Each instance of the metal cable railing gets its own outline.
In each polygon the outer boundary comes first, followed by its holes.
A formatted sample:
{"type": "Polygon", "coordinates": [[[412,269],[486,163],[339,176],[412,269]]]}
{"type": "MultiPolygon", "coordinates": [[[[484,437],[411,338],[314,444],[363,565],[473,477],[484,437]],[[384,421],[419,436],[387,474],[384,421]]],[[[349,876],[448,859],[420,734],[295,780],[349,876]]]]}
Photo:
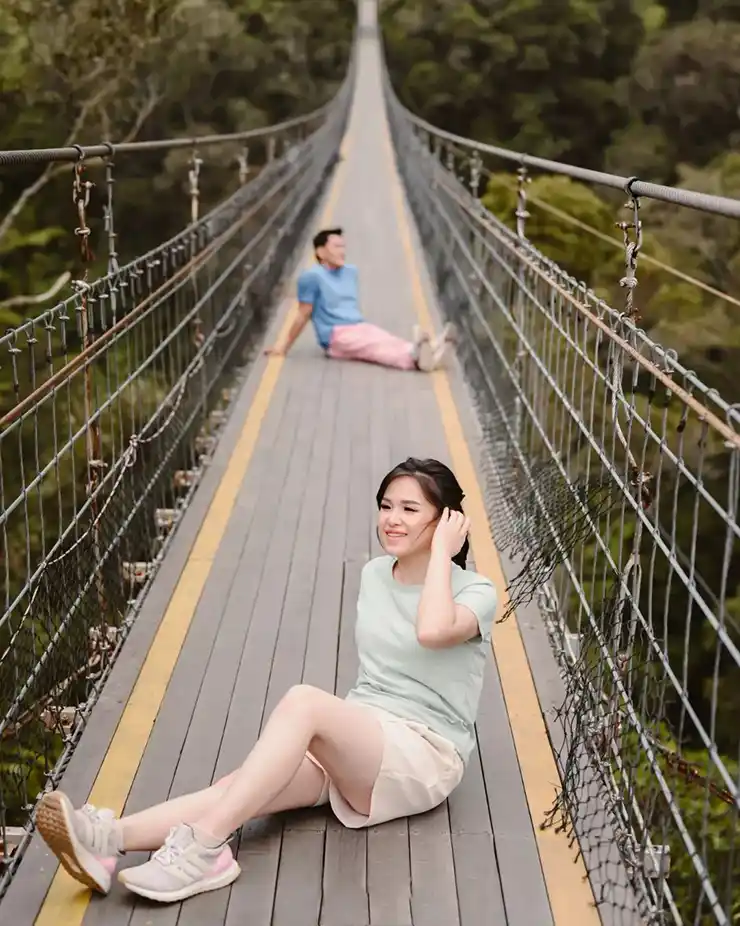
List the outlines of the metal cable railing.
{"type": "Polygon", "coordinates": [[[740,412],[637,326],[635,306],[636,269],[642,241],[639,201],[645,197],[739,218],[739,201],[673,189],[520,155],[451,135],[413,116],[397,101],[386,75],[386,96],[398,162],[444,312],[461,328],[460,353],[482,424],[489,511],[499,547],[510,555],[519,570],[510,582],[507,615],[530,600],[538,601],[561,672],[565,694],[557,719],[562,743],[557,754],[563,783],[549,818],[534,824],[562,826],[577,840],[600,905],[611,923],[740,924],[740,848],[738,844],[740,713],[740,525],[740,412]],[[480,152],[628,192],[628,217],[621,223],[625,246],[624,308],[614,309],[536,250],[526,237],[526,172],[520,169],[516,234],[483,207],[478,197],[482,167],[480,152]]]}
{"type": "MultiPolygon", "coordinates": [[[[457,169],[470,175],[477,175],[480,184],[491,179],[508,181],[508,187],[516,196],[516,191],[532,179],[521,167],[516,175],[497,173],[483,162],[477,149],[471,149],[448,141],[446,151],[451,154],[457,169]]],[[[592,237],[610,245],[616,249],[623,249],[623,243],[620,238],[607,234],[528,190],[526,194],[526,202],[527,210],[532,207],[557,219],[564,230],[568,226],[574,227],[592,237]]],[[[740,299],[701,280],[641,250],[640,257],[640,265],[648,265],[670,276],[682,281],[727,304],[740,308],[740,299]]],[[[528,211],[526,218],[532,218],[528,211]]]]}
{"type": "MultiPolygon", "coordinates": [[[[306,223],[337,156],[348,113],[354,67],[336,97],[318,113],[229,139],[261,141],[267,152],[258,176],[248,182],[246,162],[240,163],[241,187],[208,214],[199,216],[198,158],[191,163],[192,223],[172,239],[122,267],[116,261],[112,200],[108,202],[109,273],[99,280],[77,279],[75,295],[0,337],[0,363],[10,374],[10,391],[0,403],[0,551],[4,591],[0,636],[0,894],[6,889],[30,837],[37,797],[60,777],[167,548],[169,540],[206,467],[225,419],[235,384],[264,325],[277,290],[292,262],[306,223]]],[[[107,146],[0,154],[0,164],[57,159],[75,160],[73,178],[82,256],[86,259],[88,190],[83,171],[86,158],[111,154],[107,146]]],[[[112,147],[116,154],[187,145],[197,148],[227,140],[223,136],[112,147]]]]}
{"type": "Polygon", "coordinates": [[[234,133],[117,143],[106,142],[90,146],[75,145],[55,148],[18,150],[0,150],[0,166],[11,166],[25,164],[42,164],[111,158],[120,154],[127,155],[158,151],[168,151],[180,148],[189,148],[197,150],[222,144],[258,142],[274,149],[277,144],[295,136],[297,141],[301,136],[297,133],[309,133],[318,126],[335,104],[334,100],[307,114],[266,127],[234,133]]]}
{"type": "Polygon", "coordinates": [[[627,177],[580,167],[563,162],[546,159],[483,143],[447,132],[421,119],[402,107],[405,119],[415,132],[428,135],[438,155],[444,145],[449,151],[454,146],[498,158],[526,169],[532,168],[551,174],[566,176],[593,186],[601,186],[627,192],[633,197],[650,199],[731,218],[740,218],[740,200],[656,184],[641,180],[637,177],[627,177]]]}

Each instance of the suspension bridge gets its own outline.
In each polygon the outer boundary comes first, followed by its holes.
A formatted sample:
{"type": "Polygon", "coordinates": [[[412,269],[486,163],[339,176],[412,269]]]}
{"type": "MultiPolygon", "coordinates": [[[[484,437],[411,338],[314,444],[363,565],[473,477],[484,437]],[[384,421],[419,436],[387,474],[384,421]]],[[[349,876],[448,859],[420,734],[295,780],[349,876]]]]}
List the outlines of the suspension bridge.
{"type": "Polygon", "coordinates": [[[596,926],[600,924],[738,924],[740,920],[738,729],[733,709],[740,680],[738,585],[738,410],[638,327],[641,206],[648,199],[740,219],[740,203],[521,155],[451,135],[416,118],[397,101],[384,68],[374,0],[362,0],[352,60],[341,91],[323,110],[281,125],[233,136],[0,153],[0,168],[69,161],[82,257],[88,261],[90,174],[102,172],[108,272],[79,274],[73,296],[0,336],[0,366],[11,371],[12,393],[0,408],[0,535],[5,591],[0,638],[0,920],[17,925],[248,923],[258,926],[596,926]],[[379,550],[374,533],[373,495],[385,471],[410,454],[449,461],[466,491],[475,567],[497,582],[501,603],[477,728],[478,746],[460,788],[434,812],[363,831],[344,830],[322,809],[251,822],[237,838],[243,875],[231,888],[162,909],[136,902],[121,889],[100,903],[65,875],[34,831],[34,810],[42,790],[61,785],[72,798],[128,812],[207,785],[239,764],[279,697],[300,681],[344,694],[354,681],[353,612],[361,567],[379,550]],[[284,360],[261,353],[292,321],[295,275],[310,259],[310,234],[326,225],[343,225],[368,319],[399,334],[453,320],[461,333],[456,359],[430,377],[325,360],[307,335],[284,360]],[[528,177],[538,169],[619,191],[628,206],[614,211],[625,240],[624,304],[608,304],[541,254],[527,239],[528,177]],[[118,262],[114,195],[115,165],[144,151],[190,148],[190,221],[178,236],[127,264],[118,262]],[[238,183],[213,209],[201,209],[200,168],[223,145],[240,144],[238,183]],[[518,196],[515,229],[483,206],[479,196],[491,163],[510,165],[518,196]],[[721,557],[704,555],[699,526],[721,539],[721,557]],[[688,684],[688,666],[698,661],[705,667],[699,691],[688,684]]]}

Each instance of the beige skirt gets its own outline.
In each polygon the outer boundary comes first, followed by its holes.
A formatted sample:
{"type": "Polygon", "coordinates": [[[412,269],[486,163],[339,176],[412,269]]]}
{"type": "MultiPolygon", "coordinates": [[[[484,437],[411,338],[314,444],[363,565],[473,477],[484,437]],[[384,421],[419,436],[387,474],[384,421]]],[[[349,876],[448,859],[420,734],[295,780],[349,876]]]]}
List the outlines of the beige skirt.
{"type": "Polygon", "coordinates": [[[384,745],[380,770],[373,789],[369,816],[360,814],[349,805],[316,758],[307,752],[307,757],[325,773],[325,783],[316,806],[329,803],[338,820],[348,828],[360,828],[376,825],[394,819],[429,811],[444,801],[459,783],[463,776],[464,765],[457,751],[450,741],[438,735],[422,724],[397,717],[379,708],[363,705],[366,709],[374,711],[383,729],[384,745]]]}

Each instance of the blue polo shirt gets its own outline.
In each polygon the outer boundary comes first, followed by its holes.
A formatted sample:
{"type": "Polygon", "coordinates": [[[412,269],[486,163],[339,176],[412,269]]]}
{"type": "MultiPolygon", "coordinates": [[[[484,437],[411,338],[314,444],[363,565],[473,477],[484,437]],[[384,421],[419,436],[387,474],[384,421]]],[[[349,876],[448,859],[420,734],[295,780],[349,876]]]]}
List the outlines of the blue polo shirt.
{"type": "Polygon", "coordinates": [[[297,297],[299,302],[311,304],[313,308],[311,317],[318,343],[325,349],[329,346],[332,331],[335,326],[356,324],[364,321],[358,306],[358,274],[356,266],[345,264],[342,268],[332,269],[317,264],[299,274],[297,286],[297,297]]]}

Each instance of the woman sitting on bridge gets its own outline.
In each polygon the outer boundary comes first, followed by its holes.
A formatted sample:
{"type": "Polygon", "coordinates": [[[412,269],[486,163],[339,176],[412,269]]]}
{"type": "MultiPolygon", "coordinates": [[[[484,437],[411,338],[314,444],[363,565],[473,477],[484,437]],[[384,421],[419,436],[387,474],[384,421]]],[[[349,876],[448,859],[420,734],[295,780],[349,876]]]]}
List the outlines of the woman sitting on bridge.
{"type": "Polygon", "coordinates": [[[430,810],[444,801],[459,783],[475,741],[474,728],[497,596],[491,581],[466,569],[469,521],[462,512],[463,492],[452,472],[438,461],[408,459],[386,475],[377,493],[379,539],[387,554],[369,561],[362,572],[355,627],[360,669],[356,684],[345,699],[307,685],[295,685],[279,702],[243,766],[206,789],[116,820],[112,811],[85,806],[77,811],[60,791],[45,794],[36,817],[40,832],[67,871],[85,885],[107,894],[117,857],[125,851],[157,850],[148,862],[119,872],[119,879],[130,891],[155,901],[173,902],[230,884],[241,872],[227,841],[248,820],[284,810],[328,804],[346,827],[359,828],[430,810]]]}

